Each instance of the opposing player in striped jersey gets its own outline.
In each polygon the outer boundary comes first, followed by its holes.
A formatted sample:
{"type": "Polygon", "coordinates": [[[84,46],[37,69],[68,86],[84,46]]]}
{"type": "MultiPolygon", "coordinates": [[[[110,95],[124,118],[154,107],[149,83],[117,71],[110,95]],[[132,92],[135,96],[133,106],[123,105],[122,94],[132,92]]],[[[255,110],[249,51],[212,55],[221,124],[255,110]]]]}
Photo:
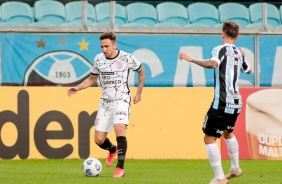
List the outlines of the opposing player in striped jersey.
{"type": "Polygon", "coordinates": [[[200,59],[194,58],[188,54],[184,53],[180,53],[179,58],[206,68],[214,68],[214,98],[210,108],[206,114],[203,126],[203,132],[205,133],[204,140],[208,157],[215,176],[210,182],[210,184],[224,184],[228,183],[228,179],[242,175],[242,171],[239,166],[239,146],[236,138],[232,132],[237,118],[241,110],[242,105],[242,101],[239,89],[238,80],[239,82],[240,70],[247,74],[251,73],[251,66],[245,61],[245,52],[234,45],[238,38],[239,34],[239,26],[233,22],[228,21],[223,24],[222,33],[222,38],[223,44],[218,46],[213,49],[211,59],[200,59]],[[227,146],[231,161],[231,167],[229,173],[225,176],[222,168],[220,151],[217,146],[216,141],[222,134],[224,138],[227,146]]]}
{"type": "Polygon", "coordinates": [[[113,177],[124,177],[124,164],[127,148],[126,129],[128,125],[130,110],[131,97],[128,83],[129,71],[132,70],[138,72],[138,85],[136,94],[133,97],[133,103],[136,104],[141,100],[141,93],[144,85],[145,77],[145,70],[141,64],[133,55],[117,49],[116,37],[114,33],[110,32],[105,32],[100,37],[100,45],[103,52],[95,56],[92,73],[89,78],[77,86],[69,88],[67,94],[70,96],[78,91],[89,87],[96,83],[99,77],[102,89],[102,96],[95,122],[95,142],[101,149],[109,150],[109,154],[105,166],[110,167],[113,163],[116,155],[118,155],[118,160],[113,177]],[[106,137],[111,130],[115,129],[117,145],[112,144],[110,140],[106,137]]]}

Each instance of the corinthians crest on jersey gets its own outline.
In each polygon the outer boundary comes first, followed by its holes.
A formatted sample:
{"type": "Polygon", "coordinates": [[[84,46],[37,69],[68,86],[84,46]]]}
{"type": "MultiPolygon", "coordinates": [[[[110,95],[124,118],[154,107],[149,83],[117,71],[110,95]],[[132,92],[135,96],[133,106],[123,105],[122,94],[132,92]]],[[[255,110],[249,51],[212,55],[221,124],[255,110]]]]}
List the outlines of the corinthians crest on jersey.
{"type": "Polygon", "coordinates": [[[125,69],[126,64],[127,63],[122,60],[118,60],[113,64],[116,65],[116,69],[120,71],[125,69]]]}
{"type": "Polygon", "coordinates": [[[141,63],[131,54],[119,50],[118,54],[115,58],[107,59],[102,52],[95,57],[93,67],[92,74],[99,75],[99,79],[103,90],[102,98],[110,100],[120,100],[118,99],[126,100],[130,97],[129,95],[128,78],[130,70],[135,71],[141,67],[141,63]]]}

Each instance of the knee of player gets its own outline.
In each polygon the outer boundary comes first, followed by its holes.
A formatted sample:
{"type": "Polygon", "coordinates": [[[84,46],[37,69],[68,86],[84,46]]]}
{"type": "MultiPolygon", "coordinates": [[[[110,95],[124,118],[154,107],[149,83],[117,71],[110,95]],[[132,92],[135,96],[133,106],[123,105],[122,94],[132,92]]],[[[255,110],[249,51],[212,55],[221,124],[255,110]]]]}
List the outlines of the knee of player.
{"type": "Polygon", "coordinates": [[[104,139],[100,139],[96,137],[95,138],[95,143],[99,146],[103,144],[105,140],[104,139]]]}
{"type": "Polygon", "coordinates": [[[233,133],[232,132],[228,132],[226,129],[223,134],[223,135],[225,139],[229,139],[233,137],[233,133]]]}
{"type": "Polygon", "coordinates": [[[211,144],[216,143],[217,137],[212,136],[205,134],[204,139],[205,144],[211,144]]]}
{"type": "Polygon", "coordinates": [[[127,125],[125,124],[115,124],[115,132],[117,137],[120,136],[125,136],[127,125]]]}

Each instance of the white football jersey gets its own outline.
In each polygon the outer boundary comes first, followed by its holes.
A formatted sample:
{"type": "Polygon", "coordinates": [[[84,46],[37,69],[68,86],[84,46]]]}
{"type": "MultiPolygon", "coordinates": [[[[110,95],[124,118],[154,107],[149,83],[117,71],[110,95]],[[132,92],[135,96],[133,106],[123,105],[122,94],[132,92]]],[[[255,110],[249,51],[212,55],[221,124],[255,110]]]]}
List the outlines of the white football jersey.
{"type": "Polygon", "coordinates": [[[93,75],[99,75],[99,79],[101,84],[102,90],[102,99],[111,100],[124,100],[130,103],[130,92],[128,84],[128,79],[130,70],[137,71],[141,66],[141,64],[133,55],[120,50],[118,50],[118,55],[114,58],[109,59],[102,53],[95,56],[92,72],[93,75]]]}

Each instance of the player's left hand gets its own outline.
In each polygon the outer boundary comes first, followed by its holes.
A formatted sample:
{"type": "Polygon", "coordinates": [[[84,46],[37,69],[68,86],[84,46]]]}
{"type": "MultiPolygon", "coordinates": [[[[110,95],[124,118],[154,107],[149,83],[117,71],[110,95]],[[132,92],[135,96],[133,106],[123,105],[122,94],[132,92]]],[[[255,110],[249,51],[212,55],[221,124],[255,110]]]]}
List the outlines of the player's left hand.
{"type": "Polygon", "coordinates": [[[133,98],[133,103],[135,104],[139,102],[140,100],[141,102],[141,95],[140,94],[136,94],[133,98]]]}
{"type": "Polygon", "coordinates": [[[244,57],[245,57],[245,51],[243,49],[239,48],[239,49],[244,57]]]}

